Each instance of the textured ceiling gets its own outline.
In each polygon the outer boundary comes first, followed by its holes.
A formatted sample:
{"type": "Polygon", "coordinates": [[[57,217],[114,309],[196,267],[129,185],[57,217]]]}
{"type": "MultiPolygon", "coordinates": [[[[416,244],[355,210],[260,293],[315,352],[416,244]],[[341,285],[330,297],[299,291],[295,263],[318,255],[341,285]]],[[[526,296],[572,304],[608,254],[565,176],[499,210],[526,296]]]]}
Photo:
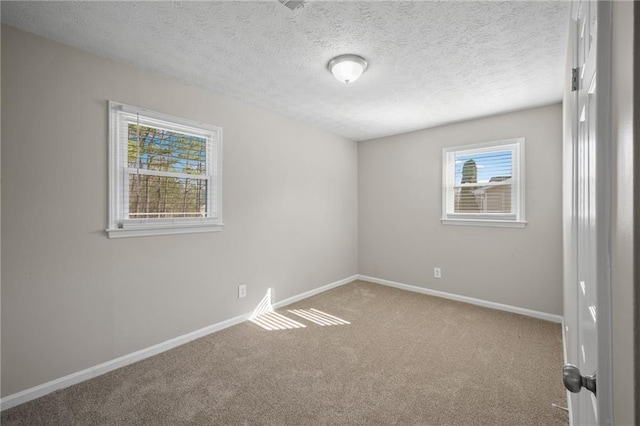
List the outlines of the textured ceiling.
{"type": "Polygon", "coordinates": [[[93,53],[164,74],[300,120],[355,140],[364,140],[492,114],[548,104],[561,100],[570,3],[566,1],[381,2],[377,1],[307,2],[303,8],[293,11],[274,1],[175,2],[2,2],[2,22],[93,53]],[[326,69],[327,62],[334,56],[346,53],[360,54],[369,62],[369,68],[361,79],[347,86],[336,81],[326,69]]]}

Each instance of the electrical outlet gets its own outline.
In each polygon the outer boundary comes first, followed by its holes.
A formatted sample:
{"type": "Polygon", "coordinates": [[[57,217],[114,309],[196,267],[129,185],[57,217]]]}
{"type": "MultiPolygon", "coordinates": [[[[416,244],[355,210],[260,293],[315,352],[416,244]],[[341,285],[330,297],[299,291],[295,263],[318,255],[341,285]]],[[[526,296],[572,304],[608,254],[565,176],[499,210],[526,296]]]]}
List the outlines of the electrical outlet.
{"type": "Polygon", "coordinates": [[[435,269],[434,267],[434,277],[436,278],[440,278],[442,277],[441,272],[441,268],[436,267],[435,269]]]}
{"type": "Polygon", "coordinates": [[[239,285],[238,290],[238,298],[242,298],[246,297],[246,285],[239,285]]]}

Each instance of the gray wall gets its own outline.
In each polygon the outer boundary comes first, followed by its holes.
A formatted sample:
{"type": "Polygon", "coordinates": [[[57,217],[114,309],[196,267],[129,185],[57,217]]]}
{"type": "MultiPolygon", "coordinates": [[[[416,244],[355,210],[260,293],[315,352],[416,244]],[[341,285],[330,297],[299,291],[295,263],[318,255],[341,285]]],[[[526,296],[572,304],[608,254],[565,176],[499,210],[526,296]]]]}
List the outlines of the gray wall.
{"type": "Polygon", "coordinates": [[[253,310],[271,286],[278,301],[357,274],[357,143],[177,81],[85,53],[3,25],[2,52],[2,396],[22,390],[253,310]],[[224,128],[224,231],[214,233],[109,240],[104,232],[107,222],[107,103],[108,99],[220,126],[224,128]],[[237,285],[248,284],[248,298],[237,300],[237,285]]]}
{"type": "Polygon", "coordinates": [[[560,104],[428,129],[412,133],[358,143],[359,215],[359,272],[364,275],[558,315],[562,314],[562,231],[561,222],[562,158],[562,112],[560,104]],[[443,225],[441,221],[442,148],[503,139],[521,136],[526,137],[526,213],[528,224],[524,229],[443,225]],[[433,279],[433,267],[442,267],[442,279],[433,279]]]}

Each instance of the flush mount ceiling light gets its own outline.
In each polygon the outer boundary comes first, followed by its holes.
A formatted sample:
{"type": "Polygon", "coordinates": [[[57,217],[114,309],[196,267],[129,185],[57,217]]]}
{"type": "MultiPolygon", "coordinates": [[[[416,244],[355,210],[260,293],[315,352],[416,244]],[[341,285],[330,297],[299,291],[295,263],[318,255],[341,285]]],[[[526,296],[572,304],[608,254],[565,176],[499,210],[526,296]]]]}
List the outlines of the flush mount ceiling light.
{"type": "Polygon", "coordinates": [[[327,67],[336,79],[346,84],[348,84],[358,79],[364,72],[367,68],[368,64],[362,57],[352,54],[344,54],[346,55],[341,55],[334,58],[328,63],[327,67]]]}

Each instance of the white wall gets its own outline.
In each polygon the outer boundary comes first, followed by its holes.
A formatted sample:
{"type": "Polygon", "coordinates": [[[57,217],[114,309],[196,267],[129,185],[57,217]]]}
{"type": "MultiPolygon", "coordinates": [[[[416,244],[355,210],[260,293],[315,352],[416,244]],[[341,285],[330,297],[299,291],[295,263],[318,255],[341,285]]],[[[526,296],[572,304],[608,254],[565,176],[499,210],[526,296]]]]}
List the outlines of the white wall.
{"type": "Polygon", "coordinates": [[[561,207],[562,173],[562,112],[560,104],[449,125],[406,134],[358,143],[359,215],[359,272],[364,275],[558,315],[562,313],[562,246],[561,207]],[[442,148],[504,139],[522,136],[526,137],[526,212],[528,224],[524,229],[443,225],[441,219],[442,148]],[[442,267],[442,279],[433,279],[433,267],[442,267]]]}
{"type": "Polygon", "coordinates": [[[277,301],[357,274],[357,143],[180,82],[82,52],[3,25],[2,30],[2,343],[2,397],[252,310],[271,286],[277,301]],[[119,239],[108,239],[104,231],[107,221],[107,99],[224,127],[224,231],[217,233],[119,239]],[[248,284],[248,298],[237,300],[237,285],[248,284]]]}

